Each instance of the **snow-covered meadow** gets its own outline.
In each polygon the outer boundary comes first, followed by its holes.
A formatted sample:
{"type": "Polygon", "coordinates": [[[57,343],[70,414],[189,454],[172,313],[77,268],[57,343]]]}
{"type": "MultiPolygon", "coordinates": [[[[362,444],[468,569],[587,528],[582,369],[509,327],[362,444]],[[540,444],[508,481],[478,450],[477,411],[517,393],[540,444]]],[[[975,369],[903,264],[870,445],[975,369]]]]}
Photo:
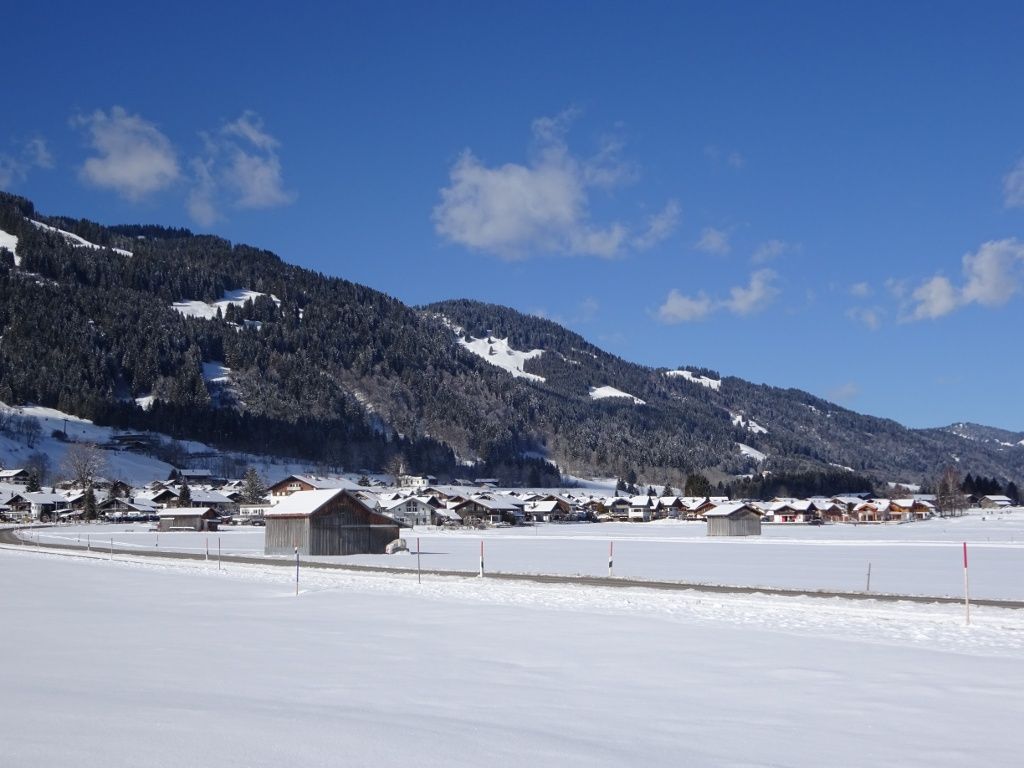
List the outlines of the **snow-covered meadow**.
{"type": "Polygon", "coordinates": [[[290,569],[229,564],[220,572],[213,563],[72,557],[2,547],[0,577],[6,585],[0,651],[7,662],[0,705],[5,765],[136,766],[140,765],[623,766],[1016,765],[1023,745],[1018,722],[1024,703],[1024,612],[979,608],[968,628],[958,607],[751,596],[725,596],[432,577],[419,586],[412,575],[303,571],[298,597],[290,569]]]}
{"type": "MultiPolygon", "coordinates": [[[[480,542],[484,541],[486,570],[495,572],[606,576],[610,542],[614,542],[614,575],[619,577],[731,585],[845,591],[865,590],[870,563],[872,592],[958,597],[963,591],[961,542],[968,541],[972,595],[979,597],[1024,600],[1024,512],[992,513],[977,510],[965,517],[894,525],[767,525],[761,537],[735,539],[707,538],[705,523],[669,521],[643,524],[616,523],[571,525],[544,524],[529,528],[458,530],[417,529],[403,534],[414,551],[418,537],[423,569],[474,571],[478,569],[480,542]]],[[[154,533],[151,525],[84,525],[34,531],[43,543],[83,543],[87,537],[106,546],[111,538],[117,548],[203,552],[209,541],[215,550],[219,542],[224,554],[257,555],[263,553],[263,528],[227,527],[214,534],[179,532],[154,533]]],[[[415,569],[417,559],[409,555],[367,556],[321,558],[327,561],[415,569]]]]}

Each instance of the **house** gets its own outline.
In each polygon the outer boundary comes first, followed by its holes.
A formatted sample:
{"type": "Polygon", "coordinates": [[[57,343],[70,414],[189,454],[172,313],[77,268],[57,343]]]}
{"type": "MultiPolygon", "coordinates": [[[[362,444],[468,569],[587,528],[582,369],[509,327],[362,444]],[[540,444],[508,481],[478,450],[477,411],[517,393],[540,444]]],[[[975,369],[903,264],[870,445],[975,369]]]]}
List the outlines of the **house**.
{"type": "Polygon", "coordinates": [[[745,503],[735,503],[719,505],[705,513],[708,536],[745,536],[761,534],[761,516],[759,512],[745,503]]]}
{"type": "Polygon", "coordinates": [[[631,521],[647,522],[651,520],[653,508],[652,498],[643,494],[642,496],[635,496],[630,499],[627,514],[627,519],[631,521]]]}
{"type": "Polygon", "coordinates": [[[397,486],[401,488],[424,488],[437,483],[437,478],[431,475],[422,476],[402,474],[397,477],[397,486]]]}
{"type": "Polygon", "coordinates": [[[0,483],[4,483],[22,486],[28,485],[30,477],[30,472],[22,467],[17,469],[0,469],[0,483]]]}
{"type": "Polygon", "coordinates": [[[536,521],[554,521],[567,520],[576,518],[572,504],[563,498],[549,497],[545,499],[537,499],[527,502],[524,507],[524,511],[529,519],[536,521]]]}
{"type": "Polygon", "coordinates": [[[265,553],[269,555],[292,555],[297,547],[302,555],[317,556],[368,554],[384,554],[387,545],[399,537],[401,525],[391,518],[372,510],[346,488],[312,490],[293,493],[266,511],[265,553]]]}
{"type": "MultiPolygon", "coordinates": [[[[57,512],[68,507],[67,497],[63,494],[50,492],[26,492],[20,496],[28,507],[27,511],[32,518],[38,520],[55,520],[57,512]]],[[[18,510],[18,503],[10,503],[13,509],[18,510]]]]}
{"type": "Polygon", "coordinates": [[[219,517],[215,511],[207,507],[182,507],[162,510],[157,513],[158,519],[158,530],[163,531],[217,531],[219,517]]]}
{"type": "Polygon", "coordinates": [[[1012,506],[1013,504],[1012,500],[1006,496],[1002,495],[986,495],[979,500],[978,505],[983,508],[1003,508],[1012,506]]]}
{"type": "Polygon", "coordinates": [[[483,495],[462,502],[450,508],[460,515],[464,524],[490,524],[495,525],[503,522],[511,524],[518,524],[523,522],[525,514],[520,504],[512,501],[510,497],[499,496],[491,497],[483,495]]]}
{"type": "Polygon", "coordinates": [[[430,525],[435,507],[422,498],[412,497],[408,498],[400,498],[382,503],[381,510],[384,514],[409,527],[416,525],[430,525]]]}
{"type": "Polygon", "coordinates": [[[175,481],[179,482],[184,481],[191,485],[195,483],[202,484],[210,484],[216,479],[210,469],[195,469],[173,468],[167,479],[170,481],[175,481]]]}
{"type": "Polygon", "coordinates": [[[270,486],[268,490],[271,497],[285,497],[299,491],[326,490],[336,489],[357,490],[360,486],[346,479],[337,477],[327,478],[310,475],[290,475],[282,480],[270,486]]]}

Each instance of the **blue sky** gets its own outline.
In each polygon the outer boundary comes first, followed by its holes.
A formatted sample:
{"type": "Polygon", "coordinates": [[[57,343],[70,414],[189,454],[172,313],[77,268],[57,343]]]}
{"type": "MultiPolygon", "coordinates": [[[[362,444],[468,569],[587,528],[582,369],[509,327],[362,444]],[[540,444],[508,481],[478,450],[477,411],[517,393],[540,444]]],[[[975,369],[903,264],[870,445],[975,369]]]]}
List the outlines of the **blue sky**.
{"type": "Polygon", "coordinates": [[[499,303],[559,320],[609,351],[651,366],[702,365],[758,382],[805,389],[858,410],[925,427],[969,420],[1023,431],[1024,227],[1024,49],[1024,11],[1015,3],[600,3],[348,3],[330,10],[319,4],[176,4],[49,4],[45,13],[21,3],[4,13],[7,76],[0,91],[0,187],[30,197],[43,212],[87,217],[104,223],[145,222],[188,227],[275,250],[287,261],[374,286],[413,304],[464,297],[499,303]]]}

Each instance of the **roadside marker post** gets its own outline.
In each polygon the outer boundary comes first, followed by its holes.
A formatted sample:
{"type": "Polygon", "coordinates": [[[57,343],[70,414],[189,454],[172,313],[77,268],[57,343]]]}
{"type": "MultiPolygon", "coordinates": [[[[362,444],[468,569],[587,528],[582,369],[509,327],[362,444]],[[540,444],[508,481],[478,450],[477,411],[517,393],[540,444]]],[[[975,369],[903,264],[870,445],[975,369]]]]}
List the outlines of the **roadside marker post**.
{"type": "Polygon", "coordinates": [[[209,560],[209,538],[207,535],[205,542],[206,547],[205,558],[206,562],[210,561],[209,560]]]}
{"type": "Polygon", "coordinates": [[[218,539],[218,570],[221,570],[221,540],[219,536],[218,539]]]}
{"type": "Polygon", "coordinates": [[[970,613],[969,590],[968,565],[967,544],[963,541],[963,563],[964,585],[964,597],[965,607],[966,625],[970,627],[970,613]]]}
{"type": "Polygon", "coordinates": [[[480,554],[479,573],[479,577],[483,578],[485,573],[484,552],[484,543],[482,539],[480,542],[480,554]]]}
{"type": "Polygon", "coordinates": [[[613,562],[614,542],[610,540],[609,544],[608,567],[608,576],[609,578],[613,577],[613,562]]]}
{"type": "Polygon", "coordinates": [[[87,534],[87,551],[91,553],[91,534],[87,534]]]}
{"type": "Polygon", "coordinates": [[[871,588],[871,564],[869,561],[867,572],[867,579],[866,592],[870,592],[871,588]]]}
{"type": "Polygon", "coordinates": [[[113,559],[113,540],[111,536],[110,541],[109,559],[112,561],[113,559]]]}
{"type": "Polygon", "coordinates": [[[299,551],[297,545],[294,549],[295,557],[296,570],[295,583],[295,595],[298,596],[299,592],[300,568],[300,564],[299,551]]]}
{"type": "Polygon", "coordinates": [[[422,584],[421,573],[421,550],[420,539],[421,538],[417,537],[417,570],[418,584],[422,584]]]}

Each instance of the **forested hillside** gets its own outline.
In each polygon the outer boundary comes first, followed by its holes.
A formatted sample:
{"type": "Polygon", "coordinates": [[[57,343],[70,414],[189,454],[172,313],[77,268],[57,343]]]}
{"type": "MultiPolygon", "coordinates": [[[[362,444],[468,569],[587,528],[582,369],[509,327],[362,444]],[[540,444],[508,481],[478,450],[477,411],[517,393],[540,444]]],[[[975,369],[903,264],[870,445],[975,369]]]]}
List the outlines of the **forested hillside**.
{"type": "Polygon", "coordinates": [[[958,460],[966,471],[1018,480],[1024,477],[1024,447],[968,439],[948,431],[910,431],[891,421],[859,415],[803,392],[753,384],[687,364],[687,374],[646,368],[612,356],[557,324],[500,307],[460,299],[415,309],[377,290],[292,266],[266,251],[183,230],[148,226],[104,227],[88,221],[42,216],[28,200],[0,193],[0,231],[17,240],[16,253],[0,251],[0,400],[9,403],[37,403],[116,426],[153,429],[230,448],[294,456],[355,469],[399,466],[449,477],[479,474],[538,484],[558,483],[558,468],[576,474],[635,475],[643,481],[677,483],[697,469],[719,479],[742,474],[839,471],[916,482],[937,476],[942,467],[958,460]],[[544,350],[523,363],[531,377],[515,376],[466,347],[467,340],[506,337],[511,350],[544,350]]]}

